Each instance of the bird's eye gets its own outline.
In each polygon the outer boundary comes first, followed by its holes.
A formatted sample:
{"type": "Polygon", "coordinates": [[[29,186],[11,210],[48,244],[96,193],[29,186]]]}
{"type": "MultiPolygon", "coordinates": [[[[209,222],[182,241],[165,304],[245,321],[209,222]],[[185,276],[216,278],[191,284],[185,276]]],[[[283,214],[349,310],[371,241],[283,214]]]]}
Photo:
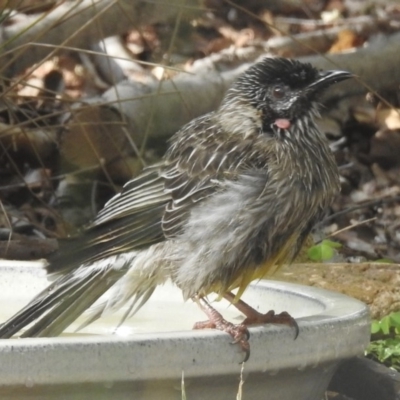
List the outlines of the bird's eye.
{"type": "Polygon", "coordinates": [[[274,87],[272,92],[274,97],[277,99],[281,99],[283,98],[285,94],[285,90],[281,86],[278,86],[274,87]]]}

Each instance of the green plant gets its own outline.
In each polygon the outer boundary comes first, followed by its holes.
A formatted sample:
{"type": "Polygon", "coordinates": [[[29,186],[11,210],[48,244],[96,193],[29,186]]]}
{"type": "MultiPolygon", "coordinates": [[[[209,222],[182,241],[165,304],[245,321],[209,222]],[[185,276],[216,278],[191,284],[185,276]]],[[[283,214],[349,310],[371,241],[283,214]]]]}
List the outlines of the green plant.
{"type": "Polygon", "coordinates": [[[385,316],[380,320],[373,320],[371,326],[371,342],[366,351],[366,355],[381,362],[382,363],[396,370],[400,371],[400,312],[394,312],[385,316]]]}
{"type": "Polygon", "coordinates": [[[307,255],[309,259],[313,261],[320,262],[327,261],[333,258],[336,253],[336,249],[337,249],[343,246],[340,243],[329,240],[323,240],[317,244],[310,247],[307,251],[307,255]]]}

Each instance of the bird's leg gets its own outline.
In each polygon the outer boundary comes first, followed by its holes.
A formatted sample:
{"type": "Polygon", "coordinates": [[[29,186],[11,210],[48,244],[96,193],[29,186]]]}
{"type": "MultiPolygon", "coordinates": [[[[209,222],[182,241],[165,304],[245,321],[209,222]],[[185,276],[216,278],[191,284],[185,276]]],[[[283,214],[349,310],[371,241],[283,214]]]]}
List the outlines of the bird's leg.
{"type": "Polygon", "coordinates": [[[228,333],[233,339],[232,345],[238,343],[246,354],[244,362],[248,360],[250,353],[250,346],[248,341],[249,337],[249,332],[247,328],[244,324],[238,324],[236,325],[224,319],[222,315],[216,310],[210,304],[205,298],[196,295],[192,298],[198,305],[203,312],[208,316],[209,320],[195,323],[192,329],[216,329],[228,333]]]}
{"type": "Polygon", "coordinates": [[[241,312],[246,316],[246,319],[241,323],[246,326],[257,324],[265,324],[270,323],[287,325],[295,329],[295,340],[299,333],[299,328],[297,323],[295,319],[291,317],[289,313],[285,312],[281,312],[280,314],[276,314],[273,310],[268,311],[267,313],[263,314],[259,312],[243,301],[241,299],[234,303],[235,295],[231,292],[229,292],[224,295],[224,298],[230,302],[241,312]]]}

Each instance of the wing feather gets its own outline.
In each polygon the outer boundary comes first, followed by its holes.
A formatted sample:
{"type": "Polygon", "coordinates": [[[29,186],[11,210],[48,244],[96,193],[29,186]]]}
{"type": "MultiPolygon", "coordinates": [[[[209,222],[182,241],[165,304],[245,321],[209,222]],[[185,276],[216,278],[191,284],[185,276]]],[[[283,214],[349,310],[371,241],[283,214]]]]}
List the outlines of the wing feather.
{"type": "Polygon", "coordinates": [[[171,195],[165,192],[163,180],[159,173],[159,167],[153,167],[126,184],[121,192],[112,198],[89,226],[87,226],[83,235],[75,239],[69,239],[60,243],[60,251],[49,258],[48,273],[55,273],[65,272],[76,268],[83,264],[88,264],[108,256],[119,254],[126,251],[139,250],[152,244],[157,243],[165,239],[161,223],[165,207],[171,199],[171,195]]]}
{"type": "Polygon", "coordinates": [[[185,224],[190,214],[192,207],[215,193],[223,189],[222,181],[226,179],[237,179],[242,167],[242,156],[254,142],[240,137],[228,137],[219,125],[213,123],[213,119],[206,115],[202,121],[197,121],[199,131],[190,135],[184,130],[178,133],[173,139],[173,144],[166,156],[166,164],[161,173],[164,180],[165,192],[171,196],[171,200],[166,207],[162,222],[162,227],[167,238],[172,238],[183,233],[185,224]]]}

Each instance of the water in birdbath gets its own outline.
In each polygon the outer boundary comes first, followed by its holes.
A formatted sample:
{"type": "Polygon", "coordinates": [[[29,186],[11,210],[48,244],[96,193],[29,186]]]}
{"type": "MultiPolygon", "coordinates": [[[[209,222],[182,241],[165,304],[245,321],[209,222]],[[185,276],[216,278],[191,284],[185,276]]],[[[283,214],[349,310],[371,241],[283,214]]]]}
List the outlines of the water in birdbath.
{"type": "MultiPolygon", "coordinates": [[[[195,322],[206,320],[206,316],[192,300],[184,302],[180,289],[169,283],[156,289],[151,299],[132,317],[128,318],[119,328],[118,326],[128,306],[114,313],[108,313],[97,321],[81,330],[76,331],[85,320],[85,313],[65,331],[64,335],[103,335],[116,334],[126,336],[134,333],[145,332],[163,332],[187,330],[191,330],[195,322]]],[[[0,323],[6,320],[18,311],[49,284],[45,272],[42,268],[42,263],[26,266],[22,262],[17,265],[14,261],[10,266],[10,275],[3,272],[0,284],[0,323]],[[26,274],[27,267],[36,272],[32,274],[26,274]]],[[[226,301],[222,300],[212,304],[221,311],[226,318],[234,323],[239,323],[243,318],[239,312],[226,301]]],[[[105,301],[107,294],[98,301],[105,301]]]]}

